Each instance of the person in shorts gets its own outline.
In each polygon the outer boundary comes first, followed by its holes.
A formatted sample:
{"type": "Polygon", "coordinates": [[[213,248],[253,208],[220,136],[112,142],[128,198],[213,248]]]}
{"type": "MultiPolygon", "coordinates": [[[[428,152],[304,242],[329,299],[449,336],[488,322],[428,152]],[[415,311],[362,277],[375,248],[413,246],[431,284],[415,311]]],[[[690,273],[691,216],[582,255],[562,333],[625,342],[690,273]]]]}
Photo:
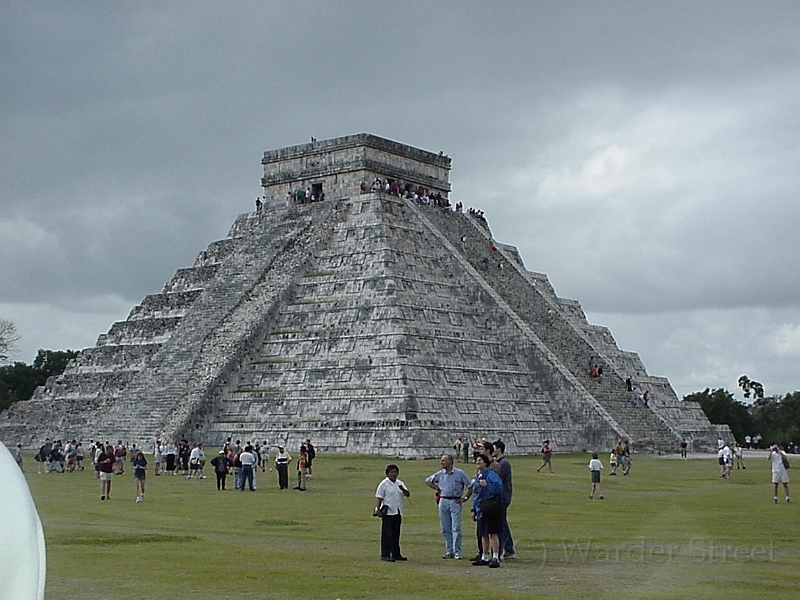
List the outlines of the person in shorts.
{"type": "Polygon", "coordinates": [[[592,454],[592,458],[589,463],[589,467],[591,475],[591,479],[592,485],[590,495],[590,499],[593,499],[595,493],[599,493],[599,499],[604,499],[600,485],[601,471],[604,468],[602,463],[599,459],[596,452],[592,454]]]}
{"type": "Polygon", "coordinates": [[[787,503],[790,502],[789,485],[789,479],[787,470],[785,464],[788,464],[788,459],[782,448],[778,445],[773,445],[770,452],[768,459],[771,463],[771,471],[773,487],[774,503],[778,504],[778,486],[782,483],[785,493],[785,499],[787,503]]]}
{"type": "Polygon", "coordinates": [[[543,463],[537,468],[537,472],[540,472],[543,467],[547,466],[550,472],[553,473],[552,466],[552,450],[548,440],[545,440],[542,445],[541,451],[543,463]]]}
{"type": "Polygon", "coordinates": [[[108,443],[98,458],[97,466],[101,483],[101,500],[110,499],[110,493],[113,473],[116,461],[115,456],[115,451],[113,446],[108,443]]]}
{"type": "Polygon", "coordinates": [[[147,462],[142,451],[138,450],[132,462],[133,472],[136,490],[136,503],[143,502],[145,495],[146,472],[147,462]]]}

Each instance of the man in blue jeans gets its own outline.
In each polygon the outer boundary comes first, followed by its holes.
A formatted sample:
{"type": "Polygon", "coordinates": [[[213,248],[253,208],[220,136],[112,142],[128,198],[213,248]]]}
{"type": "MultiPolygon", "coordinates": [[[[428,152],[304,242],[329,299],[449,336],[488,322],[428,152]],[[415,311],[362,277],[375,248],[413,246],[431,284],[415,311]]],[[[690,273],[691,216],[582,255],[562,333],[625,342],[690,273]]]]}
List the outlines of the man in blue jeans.
{"type": "Polygon", "coordinates": [[[462,539],[461,521],[462,515],[462,504],[472,496],[471,479],[464,471],[453,466],[453,456],[446,454],[441,457],[440,463],[443,468],[426,479],[426,484],[437,492],[439,499],[438,505],[441,529],[446,545],[446,552],[441,558],[448,559],[462,559],[461,543],[462,539]]]}
{"type": "Polygon", "coordinates": [[[503,558],[514,558],[515,554],[514,543],[507,520],[507,512],[512,500],[513,489],[511,465],[507,458],[504,456],[505,444],[501,439],[494,443],[494,456],[496,460],[496,469],[503,484],[502,505],[502,518],[503,528],[500,537],[501,550],[503,553],[503,558]]]}
{"type": "Polygon", "coordinates": [[[245,485],[248,485],[250,491],[255,491],[254,480],[254,470],[257,460],[255,456],[252,452],[252,446],[248,444],[240,455],[241,466],[240,479],[240,490],[245,491],[245,485]]]}

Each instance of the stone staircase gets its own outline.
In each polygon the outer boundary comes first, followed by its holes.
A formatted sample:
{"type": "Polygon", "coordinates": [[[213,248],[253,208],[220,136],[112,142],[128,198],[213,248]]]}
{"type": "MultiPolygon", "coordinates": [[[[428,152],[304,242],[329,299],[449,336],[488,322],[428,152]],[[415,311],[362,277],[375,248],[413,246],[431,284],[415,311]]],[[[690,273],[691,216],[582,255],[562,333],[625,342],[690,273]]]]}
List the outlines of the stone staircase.
{"type": "Polygon", "coordinates": [[[650,377],[636,354],[619,350],[607,328],[589,325],[578,302],[558,298],[544,275],[527,272],[515,248],[494,242],[487,226],[471,216],[430,207],[418,207],[422,212],[498,293],[591,395],[610,412],[639,451],[674,452],[682,439],[686,439],[698,449],[714,447],[721,428],[711,427],[698,407],[685,402],[678,412],[692,412],[688,427],[679,429],[661,413],[673,413],[677,397],[666,379],[650,377]],[[651,394],[649,406],[635,406],[625,384],[626,377],[632,377],[640,392],[649,389],[651,394]],[[602,377],[591,377],[588,364],[591,357],[596,364],[603,365],[604,371],[602,377]]]}
{"type": "Polygon", "coordinates": [[[543,438],[549,438],[559,451],[606,450],[621,436],[631,439],[639,451],[674,451],[679,436],[688,436],[696,450],[717,433],[697,407],[679,404],[667,380],[648,376],[637,354],[620,351],[607,329],[588,324],[578,302],[558,298],[544,275],[526,271],[515,248],[492,242],[488,228],[469,217],[375,193],[239,216],[226,239],[207,246],[190,269],[180,269],[159,293],[148,297],[70,364],[64,374],[47,382],[33,398],[0,415],[0,438],[34,447],[45,437],[122,439],[149,448],[155,437],[199,439],[213,446],[229,436],[292,446],[311,436],[320,451],[367,452],[410,457],[429,456],[448,450],[454,437],[502,436],[512,453],[536,453],[543,438]],[[652,391],[651,408],[633,408],[623,382],[627,373],[652,391]],[[587,361],[591,355],[606,368],[603,378],[588,376],[587,361]]]}
{"type": "MultiPolygon", "coordinates": [[[[260,354],[244,368],[235,391],[222,401],[219,411],[209,422],[206,429],[221,440],[231,434],[253,439],[287,440],[312,435],[318,447],[371,451],[407,447],[410,428],[445,439],[472,431],[495,431],[499,422],[508,430],[508,417],[497,419],[495,413],[510,402],[531,405],[527,370],[487,326],[486,310],[481,298],[466,299],[464,282],[455,279],[451,255],[436,245],[432,237],[401,200],[368,194],[348,202],[347,219],[337,225],[326,246],[317,255],[310,270],[296,281],[292,294],[279,311],[278,320],[263,341],[260,354]]],[[[543,409],[534,428],[537,440],[543,428],[557,427],[543,409]]]]}
{"type": "Polygon", "coordinates": [[[180,269],[160,294],[150,296],[132,310],[127,320],[113,325],[107,334],[99,336],[97,347],[83,351],[59,377],[51,378],[28,403],[20,403],[0,421],[0,431],[13,429],[16,439],[39,439],[42,417],[55,438],[70,432],[79,439],[103,437],[149,443],[158,436],[187,428],[183,420],[200,408],[209,387],[220,384],[241,359],[250,338],[259,330],[264,305],[279,302],[280,292],[291,283],[291,264],[299,255],[292,252],[314,238],[310,231],[328,218],[332,205],[328,204],[328,211],[298,208],[282,213],[240,216],[227,239],[213,243],[199,255],[192,269],[180,269]]]}

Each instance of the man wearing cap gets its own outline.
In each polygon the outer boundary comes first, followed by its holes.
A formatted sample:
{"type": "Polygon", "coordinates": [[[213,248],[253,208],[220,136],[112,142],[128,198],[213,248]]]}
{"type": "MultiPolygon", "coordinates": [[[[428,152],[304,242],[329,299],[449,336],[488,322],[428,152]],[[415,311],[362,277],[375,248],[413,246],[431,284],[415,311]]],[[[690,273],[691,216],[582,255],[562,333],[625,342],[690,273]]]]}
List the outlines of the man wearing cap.
{"type": "Polygon", "coordinates": [[[213,458],[210,462],[214,469],[216,475],[217,487],[218,491],[222,491],[225,490],[226,479],[228,472],[228,460],[223,449],[219,452],[217,457],[213,458]]]}
{"type": "Polygon", "coordinates": [[[462,559],[462,549],[461,545],[462,537],[461,521],[462,515],[462,504],[472,496],[471,479],[463,470],[453,467],[453,457],[447,453],[440,458],[441,469],[426,479],[426,484],[437,492],[439,515],[441,530],[446,546],[446,552],[441,558],[448,559],[462,559]]]}
{"type": "Polygon", "coordinates": [[[278,446],[278,452],[275,458],[276,470],[278,474],[279,484],[280,489],[288,489],[288,466],[292,459],[288,452],[286,452],[283,446],[278,446]]]}

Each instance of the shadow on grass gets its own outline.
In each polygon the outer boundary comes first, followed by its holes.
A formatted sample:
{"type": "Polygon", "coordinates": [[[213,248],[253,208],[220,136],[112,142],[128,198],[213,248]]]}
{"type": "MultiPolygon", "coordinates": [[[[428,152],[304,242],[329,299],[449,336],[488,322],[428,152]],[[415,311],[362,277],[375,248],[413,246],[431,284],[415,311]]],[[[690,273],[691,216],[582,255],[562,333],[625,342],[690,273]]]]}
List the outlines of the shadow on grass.
{"type": "Polygon", "coordinates": [[[199,536],[185,535],[161,534],[157,533],[151,534],[108,534],[81,536],[51,536],[48,540],[48,545],[79,546],[88,546],[127,545],[157,543],[181,543],[199,540],[199,536]]]}

